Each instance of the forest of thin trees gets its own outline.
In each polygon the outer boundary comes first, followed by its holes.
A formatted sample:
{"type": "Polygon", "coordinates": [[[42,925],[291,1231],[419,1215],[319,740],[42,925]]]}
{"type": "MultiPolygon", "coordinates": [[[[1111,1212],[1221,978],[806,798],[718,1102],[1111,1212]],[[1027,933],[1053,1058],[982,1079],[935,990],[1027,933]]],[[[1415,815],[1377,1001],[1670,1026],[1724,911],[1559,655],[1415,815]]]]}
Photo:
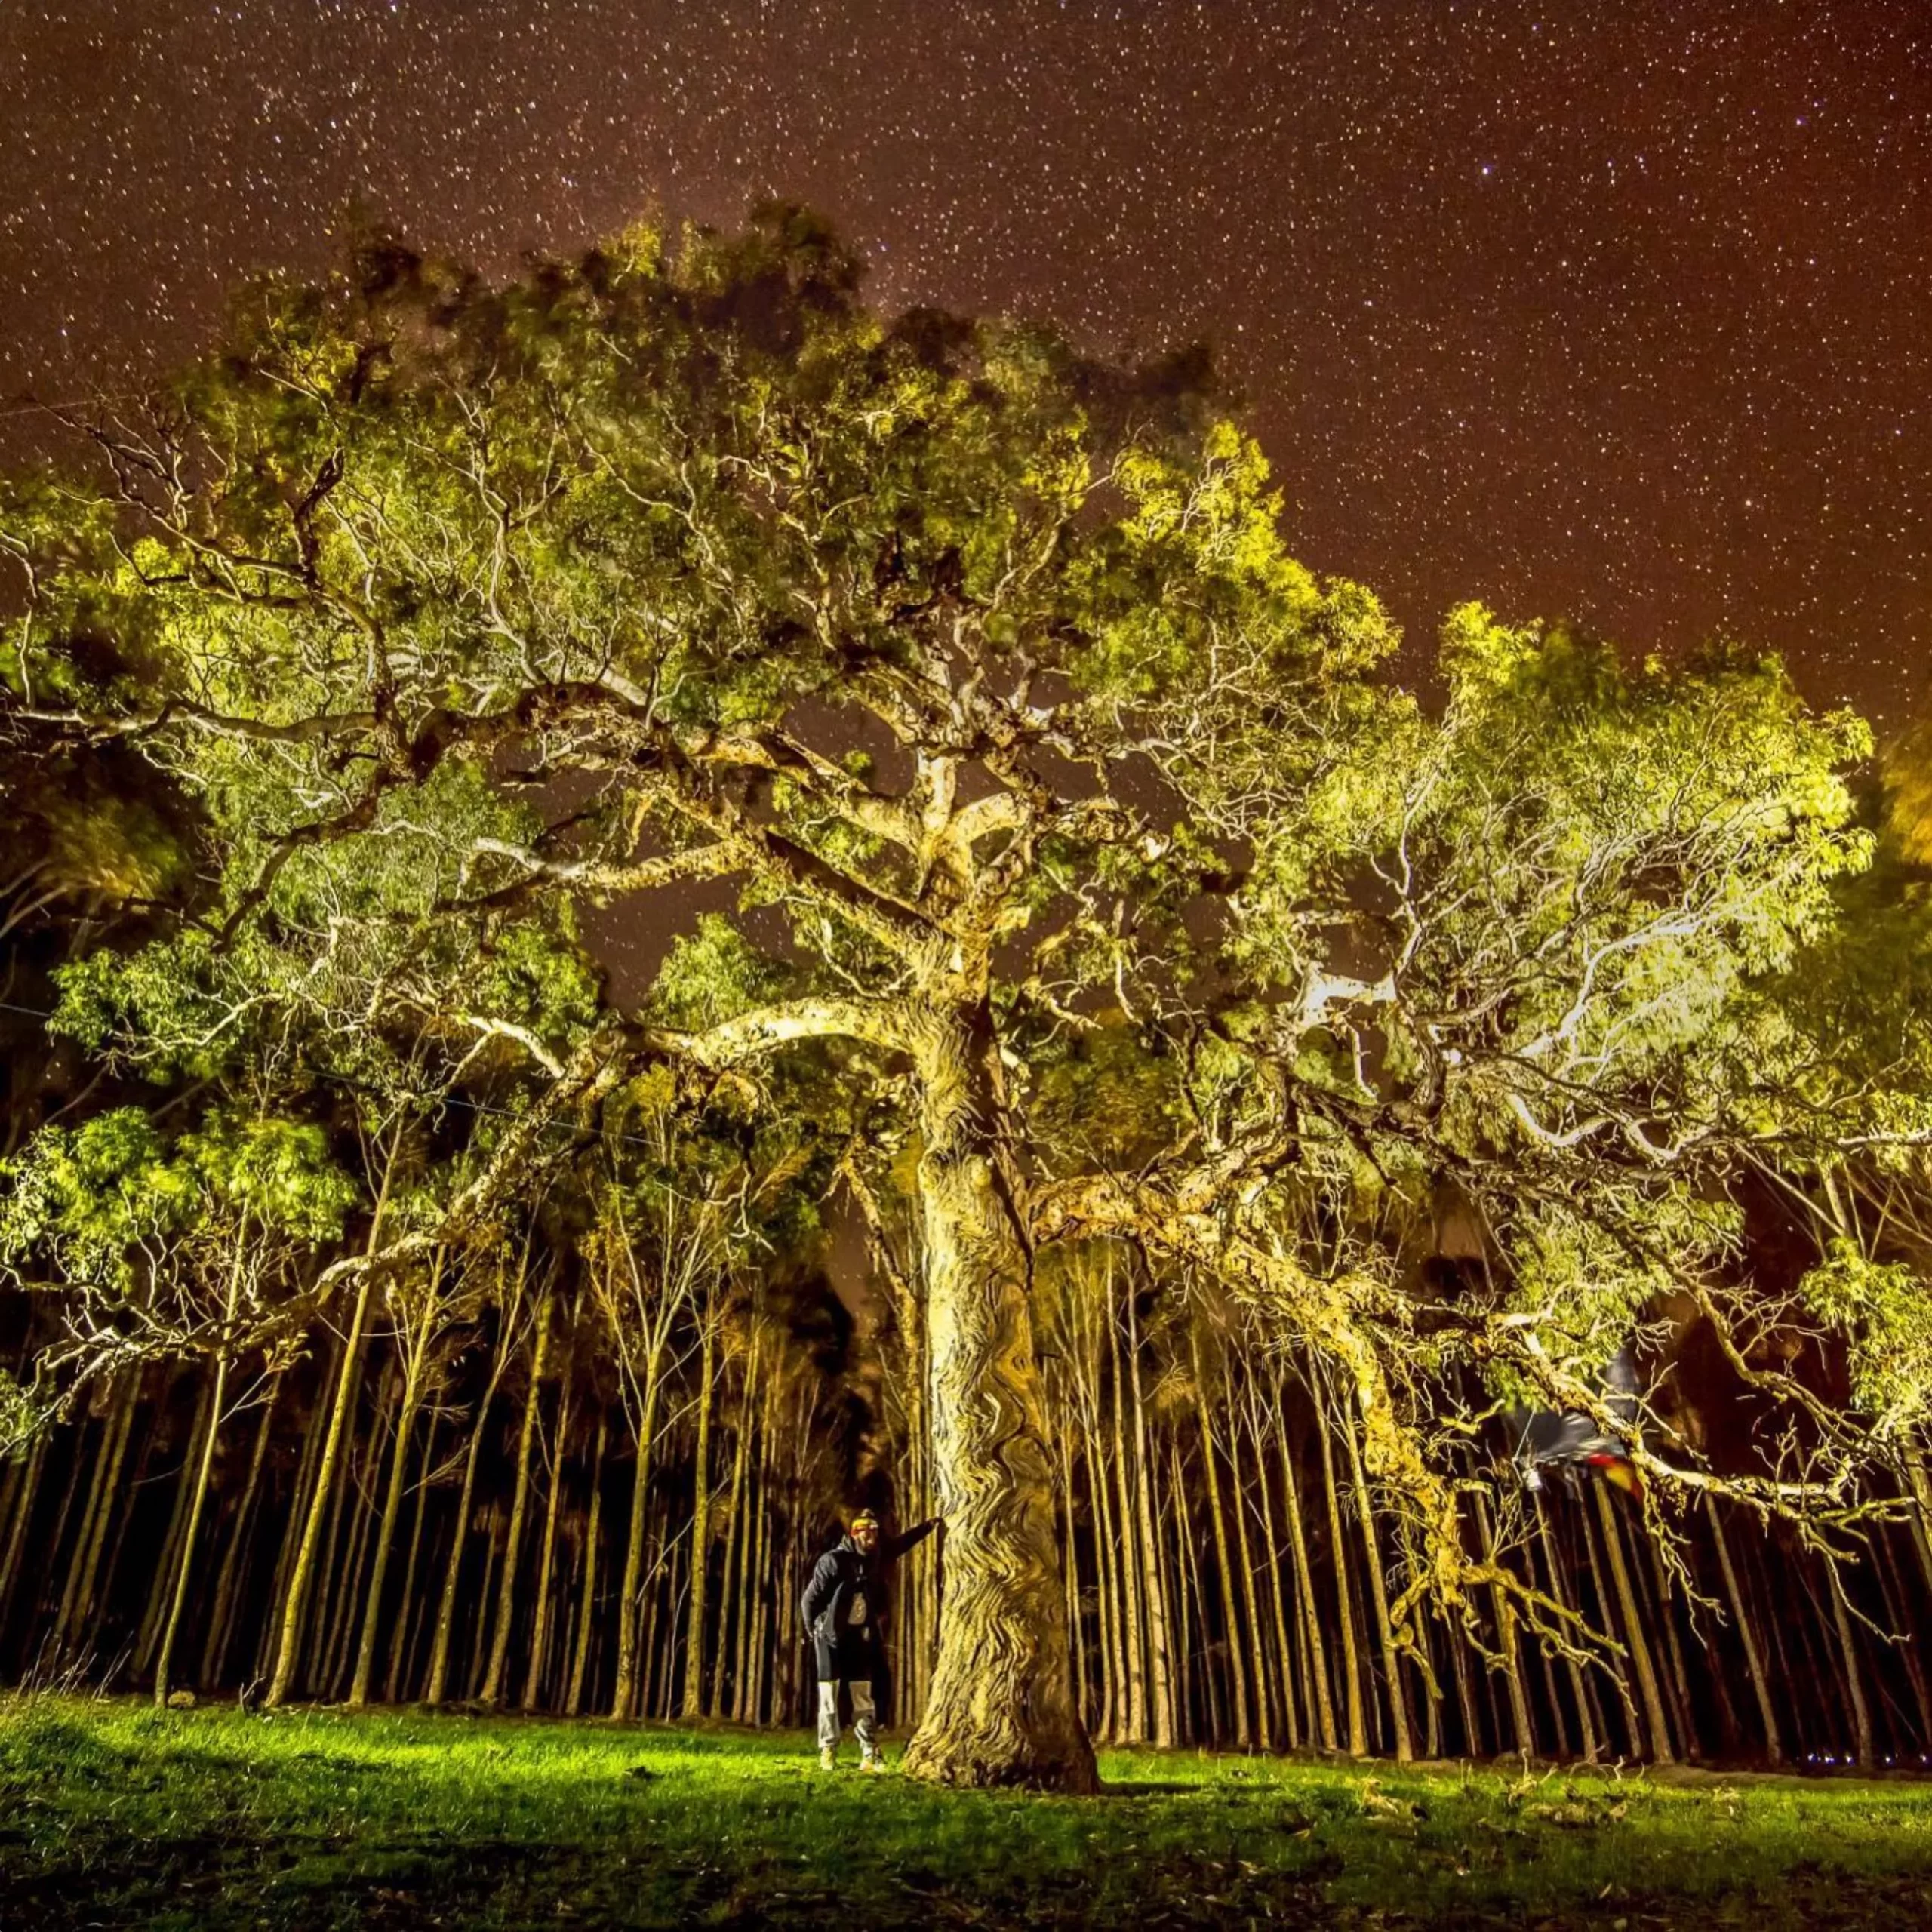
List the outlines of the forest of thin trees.
{"type": "MultiPolygon", "coordinates": [[[[622,1251],[571,1257],[531,1245],[435,1269],[353,1332],[353,1309],[334,1309],[300,1350],[226,1364],[140,1364],[111,1376],[0,1475],[0,1665],[9,1680],[259,1699],[280,1670],[302,1699],[786,1727],[806,1722],[812,1686],[797,1598],[812,1558],[860,1500],[913,1520],[931,1498],[905,1352],[888,1315],[855,1318],[820,1276],[774,1280],[712,1254],[712,1264],[648,1279],[622,1251]]],[[[1104,1742],[1389,1755],[1915,1764],[1932,1750],[1932,1711],[1916,1632],[1932,1601],[1932,1556],[1919,1515],[1868,1531],[1861,1564],[1843,1570],[1733,1503],[1712,1499],[1663,1547],[1627,1493],[1589,1472],[1469,1492],[1469,1546],[1586,1618],[1614,1647],[1564,1644],[1494,1592],[1467,1623],[1430,1617],[1409,1650],[1392,1629],[1389,1601],[1404,1581],[1373,1506],[1346,1409],[1309,1359],[1283,1353],[1200,1285],[1153,1278],[1122,1252],[1100,1252],[1056,1276],[1044,1352],[1059,1469],[1067,1624],[1086,1724],[1104,1742]]],[[[923,1549],[902,1564],[889,1634],[895,1722],[915,1723],[928,1676],[944,1559],[923,1549]]],[[[1507,1457],[1502,1424],[1470,1456],[1507,1457]]]]}

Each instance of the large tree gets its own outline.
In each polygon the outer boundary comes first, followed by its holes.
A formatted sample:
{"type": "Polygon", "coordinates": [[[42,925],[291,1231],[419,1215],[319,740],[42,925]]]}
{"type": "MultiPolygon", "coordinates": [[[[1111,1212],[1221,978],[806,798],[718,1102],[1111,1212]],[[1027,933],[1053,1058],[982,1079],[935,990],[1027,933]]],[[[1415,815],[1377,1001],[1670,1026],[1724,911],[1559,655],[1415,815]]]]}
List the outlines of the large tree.
{"type": "MultiPolygon", "coordinates": [[[[1072,1699],[1030,1281],[1041,1240],[1118,1237],[1221,1275],[1327,1360],[1357,1409],[1368,1478],[1398,1509],[1416,1597],[1506,1580],[1465,1558],[1428,1392],[1470,1367],[1577,1404],[1646,1296],[1692,1279],[1708,1303],[1735,1242],[1722,1185],[1737,1149],[1832,1115],[1830,1094],[1792,1106],[1769,1072],[1798,1054],[1764,984],[1832,918],[1832,881],[1863,857],[1838,768],[1860,748],[1855,726],[1809,718],[1774,667],[1734,661],[1626,674],[1601,647],[1463,613],[1447,637],[1448,711],[1432,721],[1387,678],[1396,635],[1370,594],[1295,563],[1255,446],[1216,411],[1200,358],[1131,370],[1094,363],[1032,328],[866,309],[856,260],[810,217],[774,208],[736,238],[651,230],[500,287],[382,243],[329,288],[259,290],[234,343],[147,410],[89,419],[96,478],[15,538],[35,564],[11,673],[19,714],[69,740],[138,750],[198,803],[220,855],[211,901],[169,956],[225,1014],[249,1002],[264,961],[319,956],[374,1025],[409,1023],[512,1069],[519,1120],[478,1158],[463,1211],[513,1180],[541,1121],[593,1101],[651,1058],[741,1103],[773,1057],[810,1044],[857,1118],[899,1125],[916,1245],[933,1468],[949,1531],[939,1660],[908,1768],[934,1779],[1091,1789],[1094,1764],[1072,1699]],[[613,956],[679,934],[648,1002],[589,1011],[565,964],[587,905],[613,956]],[[1449,1190],[1476,1208],[1490,1270],[1447,1302],[1415,1292],[1414,1232],[1449,1190]]],[[[95,1038],[137,1051],[138,961],[76,982],[95,1038]]],[[[336,1264],[341,1279],[461,1232],[428,1225],[336,1264]]],[[[269,1004],[300,1008],[300,974],[283,971],[269,1004]]]]}

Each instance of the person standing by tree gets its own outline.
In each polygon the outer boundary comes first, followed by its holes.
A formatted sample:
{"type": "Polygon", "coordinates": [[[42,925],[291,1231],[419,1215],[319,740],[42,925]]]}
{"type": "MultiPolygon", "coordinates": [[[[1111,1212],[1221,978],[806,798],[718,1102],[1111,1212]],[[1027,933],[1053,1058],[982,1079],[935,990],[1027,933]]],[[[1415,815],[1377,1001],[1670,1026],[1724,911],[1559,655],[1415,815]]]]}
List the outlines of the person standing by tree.
{"type": "Polygon", "coordinates": [[[840,1726],[839,1700],[841,1687],[849,1688],[854,1735],[861,1749],[861,1770],[877,1773],[885,1768],[878,1743],[877,1687],[883,1666],[882,1629],[886,1616],[882,1564],[906,1553],[940,1527],[940,1518],[931,1518],[899,1537],[882,1540],[879,1519],[870,1509],[862,1509],[850,1519],[846,1536],[819,1558],[801,1601],[803,1619],[814,1647],[818,1689],[817,1734],[822,1769],[835,1769],[840,1726]]]}

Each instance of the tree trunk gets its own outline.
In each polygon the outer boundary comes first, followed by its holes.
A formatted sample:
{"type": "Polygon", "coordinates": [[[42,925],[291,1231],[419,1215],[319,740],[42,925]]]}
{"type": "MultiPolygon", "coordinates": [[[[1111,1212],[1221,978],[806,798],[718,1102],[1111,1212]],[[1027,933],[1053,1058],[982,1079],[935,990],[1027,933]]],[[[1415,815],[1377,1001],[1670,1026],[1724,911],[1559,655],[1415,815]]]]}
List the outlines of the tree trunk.
{"type": "Polygon", "coordinates": [[[1318,1601],[1307,1546],[1297,1478],[1294,1466],[1292,1447],[1284,1429],[1279,1439],[1279,1456],[1288,1514],[1291,1547],[1313,1703],[1321,1749],[1332,1752],[1337,1749],[1337,1734],[1324,1645],[1321,1629],[1318,1601]]]}
{"type": "Polygon", "coordinates": [[[1613,1580],[1617,1591],[1628,1645],[1637,1675],[1653,1760],[1666,1764],[1675,1761],[1650,1647],[1623,1550],[1615,1514],[1607,1486],[1598,1478],[1586,1478],[1594,1494],[1613,1580]]]}
{"type": "Polygon", "coordinates": [[[553,1449],[550,1458],[550,1480],[538,1566],[537,1592],[521,1707],[526,1712],[537,1708],[550,1635],[553,1601],[552,1577],[566,1448],[571,1420],[571,1389],[566,1361],[566,1374],[560,1386],[553,1449]]]}
{"type": "Polygon", "coordinates": [[[629,1515],[625,1561],[619,1598],[617,1669],[611,1715],[622,1721],[632,1715],[636,1705],[639,1606],[647,1506],[661,1364],[654,1350],[647,1360],[639,1415],[635,1428],[636,1466],[629,1515]]]}
{"type": "Polygon", "coordinates": [[[691,1601],[687,1629],[681,1715],[688,1721],[705,1715],[705,1681],[706,1628],[708,1604],[709,1557],[711,1535],[709,1446],[715,1374],[715,1339],[718,1318],[715,1308],[707,1305],[702,1321],[697,1438],[694,1451],[694,1487],[691,1557],[691,1601]]]}
{"type": "Polygon", "coordinates": [[[1118,1545],[1115,1529],[1105,1444],[1095,1414],[1090,1415],[1087,1435],[1090,1493],[1094,1503],[1100,1649],[1100,1732],[1110,1743],[1119,1738],[1123,1719],[1125,1678],[1124,1618],[1118,1574],[1118,1545]]]}
{"type": "Polygon", "coordinates": [[[39,1487],[51,1431],[43,1428],[35,1437],[14,1501],[14,1512],[8,1528],[5,1555],[0,1558],[0,1632],[4,1629],[27,1543],[27,1534],[39,1495],[39,1487]]]}
{"type": "Polygon", "coordinates": [[[1316,1430],[1321,1455],[1339,1610],[1346,1700],[1349,1755],[1358,1758],[1367,1755],[1366,1729],[1344,1540],[1328,1424],[1323,1404],[1317,1399],[1316,1430]]]}
{"type": "Polygon", "coordinates": [[[177,1555],[193,1488],[193,1474],[198,1466],[205,1430],[213,1426],[209,1386],[204,1385],[199,1391],[189,1440],[175,1488],[171,1518],[160,1560],[153,1574],[149,1602],[136,1647],[136,1664],[140,1672],[149,1670],[162,1632],[168,1599],[166,1582],[175,1575],[177,1555]]]}
{"type": "Polygon", "coordinates": [[[546,1291],[537,1310],[529,1393],[520,1432],[512,1506],[506,1537],[497,1604],[488,1669],[481,1691],[481,1702],[493,1707],[501,1701],[513,1623],[522,1534],[528,1512],[531,1449],[540,1418],[541,1385],[546,1364],[550,1334],[551,1297],[546,1291]]]}
{"type": "Polygon", "coordinates": [[[384,1693],[386,1700],[392,1705],[401,1702],[417,1647],[422,1619],[416,1583],[432,1477],[435,1470],[439,1411],[433,1404],[429,1408],[424,1448],[401,1587],[397,1623],[384,1693]]]}
{"type": "MultiPolygon", "coordinates": [[[[307,1506],[320,1462],[325,1430],[317,1426],[319,1408],[326,1392],[332,1386],[341,1351],[331,1332],[327,1362],[318,1379],[316,1393],[318,1410],[310,1414],[303,1429],[302,1452],[272,1573],[269,1600],[271,1605],[283,1603],[307,1516],[307,1506]]],[[[254,1653],[254,1672],[257,1679],[265,1678],[273,1664],[277,1629],[272,1617],[263,1618],[254,1653]]]]}
{"type": "Polygon", "coordinates": [[[1236,1609],[1235,1582],[1220,1483],[1215,1466],[1214,1411],[1207,1392],[1198,1335],[1190,1333],[1195,1393],[1202,1445],[1202,1459],[1218,1576],[1226,1650],[1229,1658],[1235,1741],[1239,1749],[1250,1749],[1254,1739],[1250,1721],[1248,1680],[1236,1609]]]}
{"type": "MultiPolygon", "coordinates": [[[[196,1544],[220,1428],[229,1364],[225,1345],[217,1352],[208,1423],[194,1473],[174,1586],[155,1666],[153,1700],[157,1709],[166,1708],[174,1649],[193,1579],[196,1544]]],[[[233,1321],[234,1297],[231,1291],[227,1318],[233,1321]]]]}
{"type": "MultiPolygon", "coordinates": [[[[349,1332],[345,1344],[315,1491],[309,1503],[281,1619],[278,1648],[265,1703],[272,1708],[285,1703],[293,1688],[298,1659],[302,1620],[325,1515],[334,1492],[334,1478],[349,1417],[359,1389],[362,1346],[375,1272],[366,1267],[359,1278],[349,1332]]],[[[399,1128],[386,1158],[365,1252],[369,1257],[376,1254],[400,1137],[399,1128]]]]}
{"type": "MultiPolygon", "coordinates": [[[[733,1715],[736,1722],[760,1724],[764,1667],[770,1648],[766,1632],[766,1589],[771,1543],[771,1448],[777,1374],[766,1377],[756,1436],[757,1451],[749,1478],[753,1534],[749,1541],[744,1581],[740,1591],[740,1626],[733,1715]]],[[[916,1685],[916,1653],[907,1663],[908,1681],[916,1685]]]]}
{"type": "Polygon", "coordinates": [[[1099,1789],[1093,1751],[1075,1706],[1057,1562],[1051,1469],[1030,1307],[1031,1260],[1014,1199],[1017,1172],[1006,1160],[998,1050],[983,1009],[970,1027],[933,1026],[919,1055],[923,1139],[918,1189],[923,1226],[934,1462],[946,1533],[946,1592],[941,1601],[940,1651],[927,1712],[904,1756],[907,1774],[961,1786],[1028,1786],[1090,1794],[1099,1789]]]}
{"type": "Polygon", "coordinates": [[[505,1295],[501,1272],[499,1275],[498,1325],[491,1358],[491,1371],[475,1417],[466,1451],[449,1553],[447,1559],[423,1700],[431,1708],[440,1706],[446,1695],[460,1577],[468,1540],[477,1466],[495,1396],[509,1364],[529,1262],[527,1245],[520,1259],[514,1288],[505,1295]]]}
{"type": "Polygon", "coordinates": [[[1266,1665],[1256,1579],[1256,1565],[1250,1536],[1249,1518],[1252,1506],[1240,1454],[1240,1429],[1238,1423],[1231,1423],[1228,1444],[1232,1506],[1235,1518],[1240,1562],[1240,1575],[1256,1704],[1255,1740],[1263,1750],[1272,1748],[1278,1735],[1269,1673],[1266,1665]]]}
{"type": "Polygon", "coordinates": [[[355,1638],[358,1627],[358,1608],[363,1598],[364,1574],[374,1540],[374,1509],[363,1506],[371,1488],[370,1472],[382,1454],[379,1424],[372,1427],[368,1441],[356,1454],[353,1444],[343,1502],[349,1546],[346,1559],[341,1566],[342,1587],[334,1596],[329,1620],[318,1635],[323,1660],[318,1681],[322,1694],[333,1701],[343,1695],[352,1672],[355,1638]]]}
{"type": "MultiPolygon", "coordinates": [[[[1564,1663],[1578,1720],[1580,1749],[1586,1761],[1595,1763],[1601,1751],[1592,1714],[1590,1690],[1571,1647],[1566,1647],[1564,1663]]],[[[1564,1580],[1564,1566],[1543,1494],[1537,1493],[1533,1500],[1552,1598],[1566,1607],[1572,1607],[1571,1598],[1564,1580]]]]}
{"type": "Polygon", "coordinates": [[[1108,1271],[1106,1311],[1112,1392],[1112,1465],[1119,1540],[1115,1553],[1122,1614],[1122,1638],[1124,1660],[1124,1737],[1133,1743],[1145,1743],[1149,1739],[1144,1586],[1140,1570],[1126,1423],[1125,1375],[1112,1306],[1112,1270],[1108,1271]]]}
{"type": "Polygon", "coordinates": [[[272,1435],[275,1410],[281,1380],[278,1373],[272,1378],[267,1395],[263,1398],[248,1472],[214,1587],[214,1609],[199,1669],[202,1681],[213,1687],[223,1681],[251,1540],[255,1503],[272,1435]]]}
{"type": "MultiPolygon", "coordinates": [[[[417,1352],[412,1348],[405,1361],[383,1503],[377,1532],[370,1577],[361,1623],[354,1673],[347,1701],[349,1709],[360,1709],[366,1706],[373,1672],[381,1608],[390,1555],[405,1490],[414,1419],[420,1400],[422,1363],[417,1352]]],[[[407,1595],[398,1607],[398,1625],[407,1617],[407,1595]]]]}
{"type": "Polygon", "coordinates": [[[1261,1527],[1265,1542],[1269,1599],[1274,1624],[1280,1708],[1286,1745],[1290,1750],[1300,1749],[1302,1743],[1302,1728],[1296,1700],[1288,1621],[1281,1583],[1279,1543],[1262,1429],[1257,1428],[1254,1442],[1257,1493],[1260,1505],[1261,1527]]]}
{"type": "Polygon", "coordinates": [[[580,1715],[583,1708],[596,1596],[601,1511],[603,1466],[608,1434],[608,1411],[601,1400],[598,1405],[598,1426],[592,1457],[590,1499],[586,1528],[583,1588],[565,1705],[565,1714],[574,1718],[580,1715]]]}
{"type": "Polygon", "coordinates": [[[1174,1686],[1168,1595],[1164,1581],[1152,1494],[1152,1473],[1146,1420],[1135,1281],[1131,1272],[1126,1281],[1127,1349],[1132,1404],[1136,1504],[1141,1571],[1146,1589],[1150,1660],[1149,1702],[1156,1748],[1171,1749],[1175,1742],[1174,1686]]]}
{"type": "MultiPolygon", "coordinates": [[[[389,1475],[358,1645],[355,1668],[348,1700],[350,1709],[363,1709],[368,1700],[388,1567],[405,1486],[411,1439],[423,1389],[430,1343],[437,1331],[447,1251],[439,1247],[434,1254],[421,1305],[405,1318],[399,1313],[397,1328],[401,1379],[389,1475]]],[[[399,1657],[408,1621],[410,1601],[407,1583],[398,1604],[392,1649],[399,1657]]],[[[419,1505],[416,1524],[420,1532],[421,1511],[419,1505]]],[[[413,1571],[414,1541],[412,1538],[411,1568],[413,1571]]]]}
{"type": "MultiPolygon", "coordinates": [[[[1414,1757],[1404,1688],[1401,1677],[1399,1657],[1391,1623],[1372,1501],[1364,1472],[1353,1420],[1346,1405],[1338,1405],[1340,1422],[1347,1447],[1364,1546],[1365,1565],[1375,1626],[1385,1671],[1395,1754],[1398,1764],[1411,1763],[1414,1757]]],[[[1512,1678],[1517,1696],[1521,1697],[1520,1677],[1512,1678]]]]}
{"type": "Polygon", "coordinates": [[[1080,1601],[1072,1446],[1072,1417],[1066,1417],[1059,1431],[1063,1531],[1063,1561],[1066,1599],[1066,1612],[1072,1651],[1076,1702],[1083,1724],[1090,1724],[1090,1705],[1086,1643],[1080,1601]]]}
{"type": "Polygon", "coordinates": [[[1854,1718],[1855,1762],[1860,1768],[1869,1767],[1875,1761],[1876,1749],[1872,1716],[1859,1664],[1854,1632],[1844,1598],[1841,1578],[1832,1558],[1823,1558],[1834,1625],[1842,1657],[1844,1678],[1854,1718]]]}
{"type": "Polygon", "coordinates": [[[57,1635],[58,1641],[77,1641],[89,1625],[102,1554],[117,1502],[121,1473],[138,1402],[141,1376],[138,1370],[128,1377],[125,1388],[117,1387],[110,1424],[96,1463],[95,1493],[76,1551],[57,1635]]]}
{"type": "MultiPolygon", "coordinates": [[[[1506,1586],[1499,1583],[1491,1585],[1491,1601],[1509,1705],[1515,1751],[1526,1758],[1534,1753],[1534,1735],[1527,1692],[1522,1676],[1518,1617],[1506,1586]]],[[[1472,1499],[1485,1563],[1501,1567],[1494,1532],[1485,1499],[1478,1490],[1472,1499]]]]}
{"type": "Polygon", "coordinates": [[[744,1626],[744,1571],[749,1541],[746,1491],[749,1450],[756,1374],[757,1333],[755,1328],[739,1404],[730,1498],[726,1516],[716,1647],[712,1675],[710,1709],[720,1717],[728,1712],[728,1690],[734,1687],[734,1637],[744,1626]]]}

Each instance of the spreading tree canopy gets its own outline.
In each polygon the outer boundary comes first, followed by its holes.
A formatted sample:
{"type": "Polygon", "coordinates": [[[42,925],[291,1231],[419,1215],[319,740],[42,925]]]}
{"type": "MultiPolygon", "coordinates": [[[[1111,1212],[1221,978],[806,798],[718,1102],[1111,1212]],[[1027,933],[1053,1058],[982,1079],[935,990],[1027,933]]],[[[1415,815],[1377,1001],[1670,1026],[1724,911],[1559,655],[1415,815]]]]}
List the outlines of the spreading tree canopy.
{"type": "MultiPolygon", "coordinates": [[[[1751,1355],[1740,1255],[1742,1178],[1761,1169],[1800,1186],[1834,1148],[1923,1127],[1910,1082],[1835,1074],[1793,978],[1835,930],[1841,884],[1868,857],[1843,772],[1867,749],[1857,721],[1808,712],[1776,665],[1734,653],[1637,666],[1572,631],[1457,612],[1443,635],[1446,702],[1425,709],[1392,675],[1397,633],[1371,593],[1293,559],[1265,463],[1192,355],[1135,369],[1094,361],[1035,327],[867,308],[857,260],[815,219],[778,208],[731,237],[641,227],[575,263],[540,263],[506,285],[377,242],[335,283],[256,290],[228,347],[148,405],[75,420],[92,454],[63,482],[17,488],[5,522],[26,586],[7,664],[15,728],[146,761],[199,815],[203,878],[171,929],[69,973],[61,1023],[124,1063],[195,1073],[269,1041],[332,1076],[446,1094],[487,1076],[493,1099],[445,1211],[334,1264],[349,1277],[450,1239],[538,1158],[546,1124],[584,1115],[652,1064],[755,1109],[780,1061],[801,1054],[910,1198],[934,1463],[949,1535],[938,1671],[908,1769],[940,1780],[1091,1788],[1094,1761],[1071,1696],[1030,1287],[1042,1243],[1114,1239],[1215,1278],[1324,1361],[1358,1411],[1368,1478],[1400,1526],[1405,1574],[1395,1617],[1511,1580],[1467,1555],[1457,1519],[1457,1441],[1486,1397],[1590,1408],[1601,1366],[1659,1297],[1690,1297],[1792,1424],[1809,1468],[1726,1478],[1770,1509],[1843,1493],[1863,1444],[1792,1373],[1751,1355]],[[597,995],[580,933],[580,909],[669,949],[651,998],[630,1011],[597,995]],[[1448,1213],[1479,1230],[1459,1267],[1424,1266],[1448,1213]]],[[[1847,1265],[1821,1284],[1820,1318],[1855,1327],[1887,1287],[1847,1265]]],[[[1639,1433],[1633,1451],[1661,1486],[1716,1481],[1639,1433]]]]}

